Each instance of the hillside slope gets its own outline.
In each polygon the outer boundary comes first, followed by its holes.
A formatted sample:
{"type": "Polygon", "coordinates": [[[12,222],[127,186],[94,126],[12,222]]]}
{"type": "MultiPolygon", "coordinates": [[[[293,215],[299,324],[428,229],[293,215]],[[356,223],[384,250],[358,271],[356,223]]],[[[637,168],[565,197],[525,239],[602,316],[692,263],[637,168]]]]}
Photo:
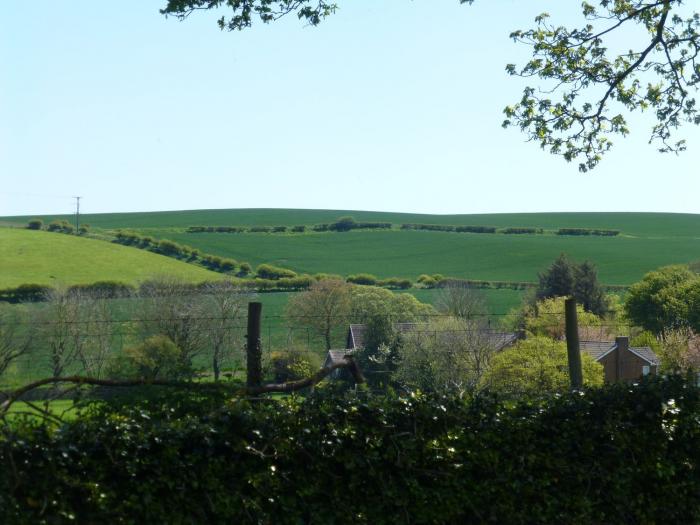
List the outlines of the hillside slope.
{"type": "Polygon", "coordinates": [[[221,278],[219,274],[173,259],[148,252],[101,241],[64,234],[6,228],[0,228],[0,288],[16,286],[24,283],[55,284],[65,285],[94,282],[100,280],[115,280],[133,283],[158,275],[174,275],[190,281],[214,280],[221,278]]]}
{"type": "MultiPolygon", "coordinates": [[[[195,225],[213,226],[222,225],[246,226],[255,225],[309,225],[332,221],[341,216],[350,215],[361,221],[391,222],[395,224],[408,223],[420,223],[470,225],[487,225],[499,227],[520,226],[554,229],[569,227],[582,227],[620,230],[629,235],[696,236],[700,236],[700,215],[695,214],[607,212],[573,213],[564,212],[439,215],[367,211],[335,210],[276,209],[220,209],[216,210],[197,210],[129,213],[87,214],[82,216],[81,222],[88,223],[94,227],[110,229],[126,228],[139,229],[180,229],[195,225]]],[[[25,224],[32,216],[0,217],[0,223],[25,224]]],[[[45,215],[40,217],[46,222],[56,219],[74,220],[72,215],[45,215]]]]}

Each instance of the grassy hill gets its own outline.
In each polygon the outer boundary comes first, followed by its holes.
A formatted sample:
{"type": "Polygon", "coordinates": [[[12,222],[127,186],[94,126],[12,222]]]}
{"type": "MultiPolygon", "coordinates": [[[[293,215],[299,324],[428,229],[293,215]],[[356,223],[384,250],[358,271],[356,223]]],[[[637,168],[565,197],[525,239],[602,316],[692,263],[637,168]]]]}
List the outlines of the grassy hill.
{"type": "MultiPolygon", "coordinates": [[[[451,276],[475,279],[513,281],[535,281],[538,273],[563,251],[578,260],[589,259],[597,265],[601,280],[607,284],[629,284],[641,278],[645,272],[663,265],[689,262],[700,258],[700,215],[648,213],[546,213],[524,214],[434,215],[337,210],[239,209],[85,215],[81,221],[106,230],[129,228],[159,238],[166,238],[198,248],[203,252],[257,264],[267,262],[310,273],[323,272],[344,274],[368,272],[381,277],[392,276],[414,278],[422,273],[440,273],[451,276]],[[187,226],[309,225],[333,221],[342,215],[352,215],[359,221],[391,222],[396,225],[407,222],[462,225],[519,226],[543,228],[550,231],[566,227],[576,227],[621,230],[618,237],[568,237],[549,234],[533,235],[473,234],[418,231],[355,231],[344,233],[266,234],[184,233],[187,226]]],[[[8,217],[0,221],[24,224],[30,217],[8,217]]],[[[44,216],[45,222],[58,218],[71,219],[67,216],[44,216]]]]}
{"type": "MultiPolygon", "coordinates": [[[[580,227],[610,229],[618,229],[629,235],[677,237],[700,237],[700,215],[661,213],[558,213],[469,214],[455,215],[438,215],[346,210],[264,209],[231,209],[227,210],[198,210],[130,213],[88,214],[81,216],[81,222],[100,228],[109,229],[121,228],[166,230],[181,229],[194,225],[212,226],[225,225],[239,226],[262,225],[309,225],[333,221],[341,216],[350,215],[361,221],[391,222],[396,224],[407,223],[421,223],[467,225],[483,225],[500,227],[519,226],[553,229],[569,227],[580,227]]],[[[38,217],[47,222],[56,219],[74,220],[73,215],[0,217],[0,221],[15,224],[24,224],[33,217],[38,217]]]]}
{"type": "Polygon", "coordinates": [[[55,284],[67,285],[94,282],[100,280],[115,280],[133,283],[160,274],[176,275],[191,281],[213,280],[220,278],[219,274],[163,256],[102,241],[62,234],[6,228],[0,228],[0,288],[16,286],[24,283],[55,284]]]}

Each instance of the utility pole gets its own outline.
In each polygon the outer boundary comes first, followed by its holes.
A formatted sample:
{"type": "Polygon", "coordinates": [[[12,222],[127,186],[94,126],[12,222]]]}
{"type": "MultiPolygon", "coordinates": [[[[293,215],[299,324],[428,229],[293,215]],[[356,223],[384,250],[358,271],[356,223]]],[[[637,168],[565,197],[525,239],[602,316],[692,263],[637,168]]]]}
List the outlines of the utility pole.
{"type": "Polygon", "coordinates": [[[79,222],[80,206],[80,202],[81,196],[75,196],[76,202],[76,234],[79,234],[79,222]]]}
{"type": "Polygon", "coordinates": [[[256,387],[261,385],[262,381],[262,366],[261,329],[261,319],[262,303],[258,302],[250,302],[248,305],[248,314],[246,351],[247,383],[247,387],[256,387]]]}
{"type": "Polygon", "coordinates": [[[569,372],[572,389],[580,389],[583,385],[582,368],[579,341],[576,305],[576,301],[573,297],[565,300],[565,324],[569,372]]]}

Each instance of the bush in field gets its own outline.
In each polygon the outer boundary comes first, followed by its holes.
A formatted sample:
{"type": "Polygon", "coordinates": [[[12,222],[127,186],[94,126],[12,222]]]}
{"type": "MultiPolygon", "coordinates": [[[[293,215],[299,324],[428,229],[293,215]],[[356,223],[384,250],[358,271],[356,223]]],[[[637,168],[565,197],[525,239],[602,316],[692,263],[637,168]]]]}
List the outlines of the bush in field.
{"type": "Polygon", "coordinates": [[[47,226],[47,230],[52,232],[56,232],[65,233],[69,234],[74,232],[74,226],[65,220],[54,220],[47,226]]]}
{"type": "Polygon", "coordinates": [[[302,225],[296,225],[291,228],[291,231],[294,233],[302,233],[306,231],[306,226],[302,225]]]}
{"type": "Polygon", "coordinates": [[[248,231],[251,233],[267,233],[271,232],[272,228],[265,226],[252,226],[254,227],[250,227],[248,231]]]}
{"type": "Polygon", "coordinates": [[[30,220],[27,225],[27,228],[31,230],[41,230],[43,226],[43,221],[40,219],[36,218],[30,220]]]}
{"type": "Polygon", "coordinates": [[[118,281],[97,281],[93,283],[72,285],[68,289],[68,293],[83,293],[92,296],[99,296],[105,298],[118,298],[129,297],[135,293],[136,289],[133,285],[118,281]]]}
{"type": "Polygon", "coordinates": [[[407,289],[411,288],[412,284],[410,280],[406,279],[394,278],[388,278],[386,279],[378,280],[376,284],[378,286],[391,289],[407,289]]]}
{"type": "Polygon", "coordinates": [[[436,284],[437,283],[433,277],[426,274],[422,274],[417,278],[417,282],[425,288],[434,288],[436,284]]]}
{"type": "Polygon", "coordinates": [[[345,232],[350,230],[356,227],[356,222],[354,218],[350,216],[346,216],[340,218],[334,223],[330,225],[330,229],[340,232],[345,232]]]}
{"type": "Polygon", "coordinates": [[[239,266],[239,270],[238,274],[239,276],[244,277],[251,274],[252,270],[252,266],[247,262],[242,262],[239,266]]]}
{"type": "Polygon", "coordinates": [[[232,272],[235,268],[238,262],[232,259],[222,259],[222,260],[219,266],[220,270],[224,272],[232,272]]]}
{"type": "Polygon", "coordinates": [[[168,256],[175,256],[182,255],[183,251],[181,245],[169,240],[165,239],[158,242],[156,249],[158,253],[168,256]]]}
{"type": "Polygon", "coordinates": [[[112,369],[108,372],[110,376],[145,379],[149,380],[162,379],[183,379],[192,375],[192,371],[188,364],[184,361],[181,349],[169,338],[163,335],[156,335],[148,338],[140,344],[125,349],[122,355],[115,360],[112,369]]]}
{"type": "Polygon", "coordinates": [[[272,228],[272,232],[275,233],[283,233],[287,231],[287,227],[285,226],[275,226],[272,228]]]}
{"type": "Polygon", "coordinates": [[[296,277],[297,274],[293,271],[288,269],[283,268],[274,266],[269,264],[262,264],[257,267],[256,272],[257,277],[264,279],[270,279],[274,280],[284,278],[291,278],[296,277]]]}
{"type": "Polygon", "coordinates": [[[223,258],[218,256],[210,255],[205,255],[202,260],[202,264],[208,268],[214,270],[219,270],[223,262],[223,258]]]}
{"type": "Polygon", "coordinates": [[[347,282],[355,284],[364,285],[369,285],[373,286],[377,284],[377,277],[371,274],[363,273],[361,274],[357,274],[348,276],[347,282]]]}
{"type": "Polygon", "coordinates": [[[533,234],[542,233],[543,231],[542,229],[538,229],[529,227],[509,227],[501,230],[500,229],[500,233],[507,234],[533,234]]]}
{"type": "Polygon", "coordinates": [[[275,382],[279,383],[303,379],[311,376],[315,371],[309,359],[300,351],[291,350],[282,352],[273,352],[271,355],[271,365],[273,377],[275,382]]]}

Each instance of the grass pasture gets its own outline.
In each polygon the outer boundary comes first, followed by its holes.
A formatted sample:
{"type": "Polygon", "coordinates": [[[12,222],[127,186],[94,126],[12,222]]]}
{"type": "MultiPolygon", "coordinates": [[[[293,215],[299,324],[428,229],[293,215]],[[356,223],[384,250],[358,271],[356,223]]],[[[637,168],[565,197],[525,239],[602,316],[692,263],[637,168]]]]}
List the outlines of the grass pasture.
{"type": "MultiPolygon", "coordinates": [[[[257,264],[270,263],[290,268],[301,273],[335,273],[343,275],[365,272],[382,277],[414,278],[423,273],[436,273],[469,279],[509,281],[536,281],[538,273],[563,251],[578,260],[589,259],[597,265],[601,281],[607,284],[632,284],[650,270],[668,264],[686,263],[700,258],[700,215],[651,213],[553,213],[454,215],[433,215],[337,210],[241,209],[237,210],[204,210],[86,215],[82,221],[103,230],[131,229],[160,239],[165,238],[197,248],[203,252],[257,264]],[[187,226],[310,225],[333,221],[344,215],[351,215],[359,221],[392,222],[396,228],[388,231],[359,230],[343,233],[268,234],[184,233],[187,226]],[[397,230],[405,222],[506,227],[513,226],[544,228],[548,233],[541,235],[476,234],[397,230]],[[558,236],[550,232],[564,227],[615,229],[622,232],[618,237],[558,236]]],[[[139,268],[132,262],[114,257],[105,274],[94,264],[89,277],[86,271],[81,281],[111,278],[136,279],[155,266],[162,272],[178,273],[194,280],[212,277],[210,272],[173,261],[160,263],[162,257],[127,247],[143,260],[144,268],[139,268]]],[[[60,277],[45,268],[36,268],[50,259],[37,248],[30,248],[37,255],[2,267],[4,279],[16,282],[49,282],[60,277]]],[[[29,217],[5,217],[0,223],[26,224],[29,217]]],[[[71,219],[67,216],[43,216],[42,220],[71,219]]],[[[108,250],[126,250],[112,245],[108,250]]],[[[0,252],[7,258],[11,253],[0,252]]]]}
{"type": "Polygon", "coordinates": [[[160,255],[103,241],[62,234],[11,228],[0,228],[0,288],[11,287],[26,283],[57,285],[68,285],[106,280],[113,280],[134,283],[158,275],[174,275],[190,281],[218,280],[221,275],[193,265],[160,255]]]}
{"type": "Polygon", "coordinates": [[[597,265],[601,281],[607,284],[630,284],[640,279],[647,271],[664,265],[689,262],[700,258],[700,238],[661,236],[576,237],[549,235],[524,235],[478,234],[391,230],[387,231],[354,231],[343,233],[307,233],[303,235],[188,233],[170,233],[169,238],[177,242],[188,244],[205,252],[249,262],[254,265],[265,262],[290,268],[301,273],[335,273],[343,275],[366,272],[382,277],[414,278],[423,273],[441,273],[448,276],[482,280],[519,281],[536,281],[538,272],[543,271],[562,251],[577,260],[590,259],[597,265]]]}

